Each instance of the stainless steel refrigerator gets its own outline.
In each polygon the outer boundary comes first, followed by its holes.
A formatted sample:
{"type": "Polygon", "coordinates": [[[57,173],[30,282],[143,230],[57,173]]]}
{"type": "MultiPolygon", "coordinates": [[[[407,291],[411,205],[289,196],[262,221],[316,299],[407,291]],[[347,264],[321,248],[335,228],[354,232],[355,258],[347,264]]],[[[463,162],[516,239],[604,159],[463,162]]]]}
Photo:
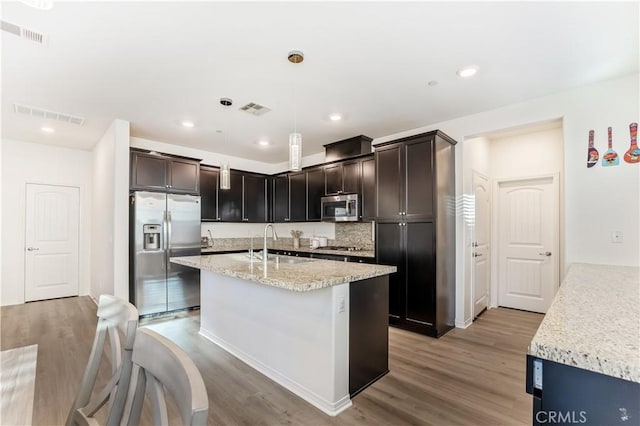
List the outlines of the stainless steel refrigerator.
{"type": "Polygon", "coordinates": [[[137,191],[130,194],[130,300],[137,308],[141,316],[200,306],[200,270],[170,263],[169,257],[200,255],[201,204],[199,196],[137,191]]]}

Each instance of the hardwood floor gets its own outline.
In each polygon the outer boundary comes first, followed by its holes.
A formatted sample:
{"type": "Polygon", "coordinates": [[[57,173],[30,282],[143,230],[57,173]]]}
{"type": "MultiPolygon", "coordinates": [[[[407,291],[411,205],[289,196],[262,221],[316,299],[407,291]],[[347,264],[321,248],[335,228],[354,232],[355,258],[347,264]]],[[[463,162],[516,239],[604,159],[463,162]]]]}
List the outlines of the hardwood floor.
{"type": "MultiPolygon", "coordinates": [[[[210,399],[209,425],[266,425],[283,424],[306,425],[448,425],[461,424],[484,425],[531,424],[531,397],[525,393],[525,357],[527,346],[543,317],[539,314],[500,308],[489,310],[465,330],[455,329],[438,340],[397,329],[390,328],[390,374],[354,398],[352,407],[336,417],[330,417],[198,335],[199,321],[198,311],[165,319],[145,320],[141,325],[150,327],[171,339],[189,353],[203,375],[210,399]]],[[[38,355],[33,422],[39,425],[63,424],[79,383],[88,358],[96,325],[95,304],[88,296],[39,302],[0,308],[1,329],[0,350],[38,343],[38,355]]]]}

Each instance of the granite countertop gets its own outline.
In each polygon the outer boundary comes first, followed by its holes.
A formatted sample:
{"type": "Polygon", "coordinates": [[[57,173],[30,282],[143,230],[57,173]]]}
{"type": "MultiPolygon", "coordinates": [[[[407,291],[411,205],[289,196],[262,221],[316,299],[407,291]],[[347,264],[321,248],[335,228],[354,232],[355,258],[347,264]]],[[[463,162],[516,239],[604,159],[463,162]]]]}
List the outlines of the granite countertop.
{"type": "Polygon", "coordinates": [[[285,256],[280,256],[281,262],[270,261],[267,266],[267,271],[263,271],[263,264],[261,260],[251,261],[246,253],[233,253],[229,254],[177,257],[170,258],[171,262],[187,266],[256,282],[293,291],[304,292],[389,274],[396,272],[397,268],[393,266],[311,259],[285,256]],[[300,262],[292,264],[285,263],[287,259],[294,259],[300,262]]]}
{"type": "MultiPolygon", "coordinates": [[[[295,252],[312,253],[346,256],[361,257],[374,258],[376,253],[372,250],[359,250],[355,251],[335,250],[329,250],[321,248],[313,249],[304,246],[294,249],[292,245],[288,244],[274,244],[270,241],[268,248],[274,250],[283,250],[295,252]]],[[[241,243],[214,246],[210,248],[201,248],[201,254],[213,254],[221,252],[225,252],[239,250],[248,251],[251,246],[247,243],[241,242],[241,243]]],[[[262,250],[262,240],[259,245],[254,247],[255,250],[262,250]]]]}
{"type": "Polygon", "coordinates": [[[589,264],[573,264],[570,269],[532,341],[529,348],[529,354],[536,357],[576,367],[630,381],[640,383],[640,268],[589,264]]]}

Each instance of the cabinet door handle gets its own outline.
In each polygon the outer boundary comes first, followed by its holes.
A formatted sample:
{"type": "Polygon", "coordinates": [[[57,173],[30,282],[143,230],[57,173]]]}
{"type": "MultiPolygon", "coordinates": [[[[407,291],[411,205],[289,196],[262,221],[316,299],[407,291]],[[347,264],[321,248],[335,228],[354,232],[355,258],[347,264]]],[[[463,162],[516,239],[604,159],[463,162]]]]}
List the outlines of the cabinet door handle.
{"type": "Polygon", "coordinates": [[[473,253],[473,257],[476,258],[474,257],[479,257],[483,255],[480,253],[473,253]]]}
{"type": "Polygon", "coordinates": [[[29,247],[25,250],[30,251],[38,251],[39,249],[40,248],[33,247],[29,247]]]}
{"type": "Polygon", "coordinates": [[[549,251],[545,251],[547,252],[542,252],[538,254],[542,256],[546,256],[548,257],[552,255],[553,254],[549,251]]]}

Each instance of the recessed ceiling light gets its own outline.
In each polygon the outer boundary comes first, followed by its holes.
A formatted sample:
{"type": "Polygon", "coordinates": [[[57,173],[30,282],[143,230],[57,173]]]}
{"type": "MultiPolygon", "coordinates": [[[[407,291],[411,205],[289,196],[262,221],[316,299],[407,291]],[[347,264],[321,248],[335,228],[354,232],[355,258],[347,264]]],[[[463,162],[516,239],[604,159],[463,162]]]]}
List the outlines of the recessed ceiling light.
{"type": "Polygon", "coordinates": [[[50,127],[41,127],[41,130],[46,133],[54,133],[55,131],[55,129],[50,127]]]}
{"type": "Polygon", "coordinates": [[[194,127],[194,123],[190,121],[181,121],[182,126],[186,128],[192,128],[194,127]]]}
{"type": "Polygon", "coordinates": [[[340,121],[342,119],[342,115],[337,113],[334,113],[329,115],[329,119],[332,121],[340,121]]]}
{"type": "Polygon", "coordinates": [[[263,146],[269,146],[270,144],[271,143],[267,140],[259,140],[257,143],[258,145],[263,146]]]}
{"type": "Polygon", "coordinates": [[[478,66],[472,65],[471,66],[467,66],[462,68],[457,71],[457,75],[460,77],[464,78],[468,78],[474,76],[477,72],[479,68],[478,66]]]}

